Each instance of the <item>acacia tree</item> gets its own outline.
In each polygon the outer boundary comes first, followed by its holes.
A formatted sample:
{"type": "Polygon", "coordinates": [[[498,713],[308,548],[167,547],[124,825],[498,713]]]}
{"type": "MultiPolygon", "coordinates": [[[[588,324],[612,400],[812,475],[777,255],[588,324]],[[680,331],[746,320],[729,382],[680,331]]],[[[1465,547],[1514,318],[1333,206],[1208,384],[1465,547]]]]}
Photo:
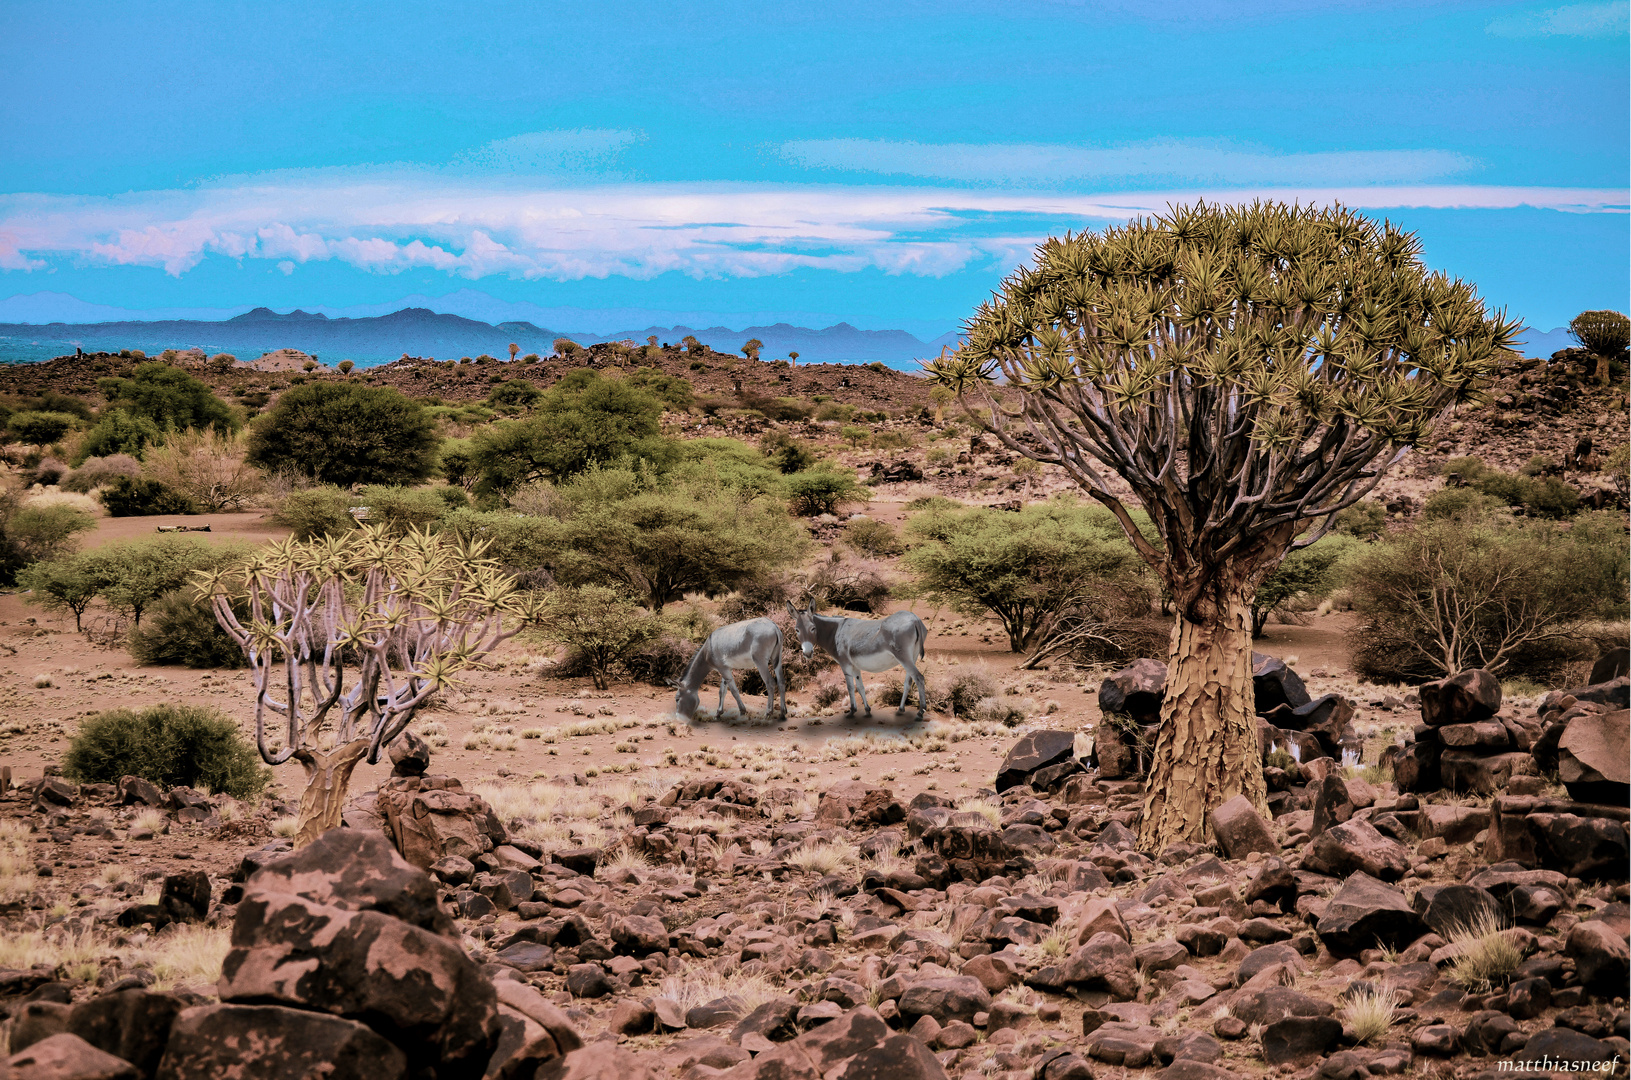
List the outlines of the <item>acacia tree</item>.
{"type": "Polygon", "coordinates": [[[1177,612],[1162,716],[1140,827],[1140,845],[1151,850],[1211,835],[1210,811],[1238,794],[1267,809],[1253,714],[1251,612],[1254,589],[1290,549],[1313,543],[1331,526],[1335,513],[1362,500],[1450,406],[1475,399],[1515,345],[1518,323],[1486,310],[1472,286],[1426,270],[1415,235],[1346,210],[1265,203],[1226,209],[1200,203],[1114,229],[1049,239],[968,322],[960,348],[927,365],[931,378],[956,393],[970,415],[1014,452],[1060,468],[1116,515],[1130,542],[1161,578],[1177,612]],[[1128,490],[1151,517],[1157,540],[1140,532],[1124,499],[1128,490]]]}
{"type": "Polygon", "coordinates": [[[343,536],[273,543],[238,569],[200,573],[200,592],[210,597],[218,622],[245,653],[256,690],[255,733],[260,757],[272,766],[296,759],[306,771],[295,841],[301,847],[339,824],[351,774],[363,757],[373,764],[433,693],[515,633],[536,612],[484,553],[486,544],[462,541],[453,535],[414,531],[397,537],[374,525],[343,536]],[[233,592],[247,595],[248,622],[233,612],[233,592]],[[281,746],[268,740],[268,722],[286,722],[281,746]],[[518,617],[507,630],[505,616],[518,617]]]}

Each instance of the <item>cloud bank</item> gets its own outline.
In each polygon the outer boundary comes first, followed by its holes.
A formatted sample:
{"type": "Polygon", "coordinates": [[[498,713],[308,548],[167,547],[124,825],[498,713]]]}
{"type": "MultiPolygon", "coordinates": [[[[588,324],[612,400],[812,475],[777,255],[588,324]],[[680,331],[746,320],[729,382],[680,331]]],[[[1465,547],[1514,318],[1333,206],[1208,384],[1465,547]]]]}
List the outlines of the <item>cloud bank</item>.
{"type": "MultiPolygon", "coordinates": [[[[1429,208],[1500,209],[1525,206],[1580,213],[1627,212],[1624,190],[1427,184],[1198,187],[1088,194],[872,185],[641,184],[574,187],[411,172],[368,178],[320,173],[115,196],[0,195],[0,268],[28,273],[67,259],[78,265],[157,267],[178,277],[209,256],[267,261],[287,275],[307,263],[334,261],[381,275],[424,267],[469,280],[497,275],[526,280],[568,280],[622,276],[643,281],[673,271],[699,278],[758,277],[804,268],[941,276],[973,266],[1017,263],[1048,233],[1121,221],[1198,198],[1227,203],[1273,198],[1313,203],[1341,202],[1358,209],[1429,208]]],[[[1309,175],[1328,175],[1322,164],[1309,175]]]]}

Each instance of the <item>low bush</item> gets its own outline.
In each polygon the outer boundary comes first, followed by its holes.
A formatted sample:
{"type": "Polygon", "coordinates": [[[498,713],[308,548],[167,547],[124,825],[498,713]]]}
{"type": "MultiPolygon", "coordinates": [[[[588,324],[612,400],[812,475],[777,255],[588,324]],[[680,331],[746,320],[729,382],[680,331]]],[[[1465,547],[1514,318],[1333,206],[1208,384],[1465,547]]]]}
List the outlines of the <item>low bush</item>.
{"type": "Polygon", "coordinates": [[[356,528],[356,522],[348,510],[355,503],[351,496],[337,488],[320,487],[291,492],[280,500],[271,516],[273,523],[292,529],[296,539],[304,541],[319,537],[339,534],[356,528]]]}
{"type": "Polygon", "coordinates": [[[118,453],[106,456],[88,458],[61,482],[61,487],[66,491],[88,494],[96,488],[105,486],[122,477],[133,478],[140,476],[142,467],[140,461],[128,454],[118,453]]]}
{"type": "Polygon", "coordinates": [[[220,711],[205,707],[158,705],[137,712],[126,709],[107,710],[82,722],[63,759],[63,773],[73,781],[115,783],[124,775],[135,775],[165,786],[203,787],[244,800],[259,795],[271,777],[271,771],[262,765],[255,747],[241,734],[236,723],[220,711]]]}
{"type": "Polygon", "coordinates": [[[186,496],[157,481],[141,477],[119,476],[101,490],[99,498],[111,517],[119,517],[198,513],[198,507],[186,496]]]}
{"type": "Polygon", "coordinates": [[[865,517],[849,524],[845,533],[845,541],[863,555],[875,558],[888,557],[900,554],[905,549],[895,529],[886,522],[865,517]]]}
{"type": "Polygon", "coordinates": [[[818,469],[811,469],[788,476],[785,485],[791,508],[799,516],[812,517],[824,514],[835,514],[843,503],[864,503],[870,500],[870,493],[855,481],[850,473],[818,469]]]}
{"type": "Polygon", "coordinates": [[[1471,514],[1421,522],[1413,529],[1371,549],[1355,563],[1351,578],[1354,606],[1363,618],[1352,634],[1355,671],[1372,681],[1417,682],[1474,667],[1486,668],[1505,678],[1524,676],[1546,679],[1590,645],[1585,629],[1592,620],[1623,620],[1626,612],[1628,546],[1624,520],[1615,513],[1583,514],[1567,527],[1544,522],[1503,523],[1497,516],[1471,514]]]}
{"type": "MultiPolygon", "coordinates": [[[[193,668],[236,668],[247,666],[244,654],[235,641],[220,626],[210,602],[197,596],[196,590],[189,586],[171,592],[154,602],[141,625],[132,631],[127,645],[132,656],[142,664],[178,664],[193,668]]],[[[240,621],[247,622],[249,616],[247,604],[236,605],[240,621]]]]}

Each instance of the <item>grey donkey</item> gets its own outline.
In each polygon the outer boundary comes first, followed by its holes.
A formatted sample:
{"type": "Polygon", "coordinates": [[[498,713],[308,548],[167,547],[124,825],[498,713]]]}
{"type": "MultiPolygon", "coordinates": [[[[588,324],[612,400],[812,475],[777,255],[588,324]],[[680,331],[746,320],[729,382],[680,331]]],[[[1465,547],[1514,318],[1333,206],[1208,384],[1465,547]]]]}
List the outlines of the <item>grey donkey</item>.
{"type": "Polygon", "coordinates": [[[720,678],[719,713],[723,714],[726,689],[733,695],[743,716],[748,713],[734,678],[733,668],[754,667],[758,672],[767,691],[766,717],[774,714],[779,693],[781,715],[786,716],[785,676],[782,656],[783,646],[781,631],[772,619],[760,617],[727,625],[713,631],[693,656],[683,676],[669,684],[677,688],[674,712],[687,721],[696,715],[699,703],[699,692],[709,672],[717,672],[720,678]]]}
{"type": "Polygon", "coordinates": [[[861,677],[861,672],[883,672],[900,665],[906,674],[899,711],[905,709],[915,683],[918,693],[917,719],[924,718],[926,707],[926,683],[916,663],[924,658],[927,628],[919,617],[908,611],[897,612],[882,620],[820,615],[809,609],[799,610],[788,603],[802,652],[808,658],[818,647],[836,659],[844,676],[850,700],[849,716],[856,713],[856,695],[859,691],[862,706],[868,714],[872,712],[861,677]]]}

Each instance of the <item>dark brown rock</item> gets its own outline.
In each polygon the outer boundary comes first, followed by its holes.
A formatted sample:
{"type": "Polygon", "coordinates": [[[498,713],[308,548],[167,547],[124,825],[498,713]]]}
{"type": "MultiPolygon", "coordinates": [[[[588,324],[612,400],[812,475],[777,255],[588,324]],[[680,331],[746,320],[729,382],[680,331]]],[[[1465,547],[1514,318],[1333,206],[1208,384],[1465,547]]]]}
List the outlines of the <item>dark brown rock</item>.
{"type": "Polygon", "coordinates": [[[256,1006],[223,1004],[186,1009],[176,1018],[155,1080],[286,1080],[290,1078],[321,1077],[325,1080],[403,1080],[407,1075],[407,1060],[403,1052],[362,1023],[321,1013],[264,1005],[256,1006]]]}
{"type": "Polygon", "coordinates": [[[1573,798],[1584,801],[1623,806],[1631,802],[1631,711],[1622,709],[1611,712],[1580,715],[1569,721],[1559,741],[1557,769],[1560,778],[1573,798]]]}
{"type": "Polygon", "coordinates": [[[1251,655],[1255,710],[1258,715],[1266,716],[1284,705],[1294,710],[1310,704],[1311,699],[1300,677],[1278,658],[1255,652],[1251,655]]]}
{"type": "Polygon", "coordinates": [[[1071,760],[1074,752],[1074,732],[1042,729],[1023,736],[1010,750],[999,768],[994,787],[999,793],[1018,785],[1028,783],[1033,772],[1071,760]]]}
{"type": "Polygon", "coordinates": [[[1317,934],[1333,954],[1353,956],[1366,949],[1384,945],[1402,949],[1420,935],[1424,927],[1402,892],[1363,872],[1357,872],[1348,878],[1327,903],[1317,922],[1317,934]]]}
{"type": "Polygon", "coordinates": [[[1316,838],[1302,861],[1302,869],[1337,877],[1360,872],[1385,881],[1398,880],[1410,869],[1410,852],[1397,842],[1383,835],[1367,821],[1355,819],[1331,828],[1316,838]]]}
{"type": "Polygon", "coordinates": [[[1102,713],[1124,713],[1133,717],[1141,723],[1148,723],[1158,719],[1168,673],[1166,664],[1154,659],[1139,659],[1131,665],[1112,674],[1101,683],[1098,696],[1099,705],[1102,713]]]}
{"type": "Polygon", "coordinates": [[[292,894],[320,904],[348,911],[376,911],[444,936],[459,937],[451,919],[438,907],[436,886],[422,870],[409,864],[379,833],[333,829],[299,851],[263,864],[246,882],[248,890],[292,894]]]}
{"type": "Polygon", "coordinates": [[[74,1007],[68,1018],[68,1030],[100,1050],[131,1063],[144,1078],[154,1074],[162,1057],[172,1023],[182,1008],[181,1001],[169,994],[130,989],[91,998],[74,1007]]]}
{"type": "Polygon", "coordinates": [[[1237,795],[1212,812],[1212,827],[1220,847],[1228,859],[1243,860],[1253,851],[1268,855],[1278,855],[1281,847],[1274,839],[1268,825],[1244,795],[1237,795]]]}
{"type": "Polygon", "coordinates": [[[1595,917],[1581,922],[1571,929],[1565,947],[1565,955],[1573,959],[1582,984],[1593,993],[1606,997],[1623,996],[1631,982],[1631,946],[1627,946],[1631,928],[1624,904],[1615,904],[1595,917]]]}
{"type": "Polygon", "coordinates": [[[1445,679],[1423,684],[1418,690],[1423,721],[1433,727],[1478,722],[1498,715],[1501,703],[1500,681],[1491,673],[1482,669],[1471,669],[1445,679]]]}
{"type": "Polygon", "coordinates": [[[5,1080],[139,1080],[140,1074],[130,1063],[96,1048],[72,1033],[58,1033],[21,1049],[0,1063],[5,1080]]]}

